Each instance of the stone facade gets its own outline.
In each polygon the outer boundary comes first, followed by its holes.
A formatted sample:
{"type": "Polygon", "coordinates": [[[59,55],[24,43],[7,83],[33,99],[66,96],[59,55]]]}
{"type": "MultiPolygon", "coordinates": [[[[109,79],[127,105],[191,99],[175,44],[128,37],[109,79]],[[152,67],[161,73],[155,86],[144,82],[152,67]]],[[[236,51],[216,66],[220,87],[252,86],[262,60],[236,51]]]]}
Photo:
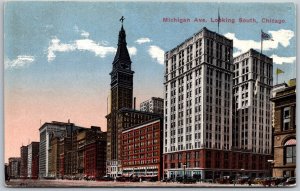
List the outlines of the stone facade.
{"type": "Polygon", "coordinates": [[[296,86],[290,86],[292,87],[287,87],[281,91],[276,93],[276,97],[271,98],[275,105],[274,124],[274,149],[273,172],[273,176],[278,177],[295,177],[296,175],[296,114],[296,86]]]}

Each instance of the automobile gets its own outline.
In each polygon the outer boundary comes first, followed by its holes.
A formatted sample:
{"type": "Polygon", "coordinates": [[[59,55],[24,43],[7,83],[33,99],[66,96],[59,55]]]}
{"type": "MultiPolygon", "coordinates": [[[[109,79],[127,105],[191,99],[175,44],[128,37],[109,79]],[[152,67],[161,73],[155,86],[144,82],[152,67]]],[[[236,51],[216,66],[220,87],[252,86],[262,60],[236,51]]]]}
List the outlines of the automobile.
{"type": "Polygon", "coordinates": [[[179,176],[176,177],[176,182],[182,182],[183,181],[183,177],[179,176]]]}
{"type": "Polygon", "coordinates": [[[158,177],[157,176],[155,177],[150,178],[149,182],[154,182],[158,181],[158,177]]]}
{"type": "Polygon", "coordinates": [[[131,178],[130,177],[120,176],[118,177],[116,177],[116,181],[121,182],[125,182],[130,181],[131,178]]]}
{"type": "Polygon", "coordinates": [[[135,176],[131,178],[130,181],[131,182],[139,182],[140,180],[140,178],[136,176],[135,176]]]}
{"type": "Polygon", "coordinates": [[[102,176],[104,177],[101,177],[97,180],[102,181],[111,181],[115,180],[111,177],[107,176],[102,176]]]}
{"type": "Polygon", "coordinates": [[[174,182],[174,178],[169,177],[171,178],[166,178],[161,181],[163,182],[174,182]]]}
{"type": "Polygon", "coordinates": [[[185,184],[192,184],[196,183],[196,179],[195,179],[191,177],[188,177],[182,180],[184,181],[181,181],[185,184]]]}
{"type": "Polygon", "coordinates": [[[285,181],[285,185],[295,185],[296,183],[296,178],[295,177],[291,177],[289,178],[285,181]]]}
{"type": "Polygon", "coordinates": [[[244,184],[248,182],[249,178],[248,176],[241,176],[243,177],[239,177],[237,181],[238,184],[244,184]]]}
{"type": "Polygon", "coordinates": [[[253,180],[253,184],[263,184],[261,183],[265,180],[262,178],[256,178],[253,180]]]}

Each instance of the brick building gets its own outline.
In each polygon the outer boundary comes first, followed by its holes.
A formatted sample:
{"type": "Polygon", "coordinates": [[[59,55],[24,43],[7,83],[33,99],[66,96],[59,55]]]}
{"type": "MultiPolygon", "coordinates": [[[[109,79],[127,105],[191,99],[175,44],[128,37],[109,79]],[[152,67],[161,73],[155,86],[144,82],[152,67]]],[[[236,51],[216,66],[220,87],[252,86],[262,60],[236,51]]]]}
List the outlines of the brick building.
{"type": "Polygon", "coordinates": [[[219,178],[225,176],[235,175],[239,176],[260,177],[266,176],[269,172],[269,167],[267,161],[269,159],[267,155],[256,154],[252,152],[242,151],[244,150],[236,151],[217,150],[215,149],[199,149],[195,150],[182,152],[175,152],[170,155],[164,155],[164,168],[169,169],[171,172],[169,176],[174,178],[177,176],[183,177],[185,175],[191,177],[198,176],[202,178],[208,179],[212,179],[219,178]],[[200,171],[205,172],[200,174],[200,171]],[[205,177],[202,177],[204,173],[205,177]]]}
{"type": "Polygon", "coordinates": [[[163,167],[162,153],[163,145],[163,129],[162,118],[156,118],[141,124],[135,126],[129,127],[124,129],[122,133],[122,174],[125,176],[132,176],[132,175],[145,178],[150,177],[157,177],[159,181],[162,177],[163,167]]]}
{"type": "Polygon", "coordinates": [[[92,126],[90,130],[86,132],[86,138],[84,154],[84,171],[85,176],[87,176],[97,178],[103,177],[106,173],[106,150],[107,138],[107,134],[106,132],[102,132],[100,127],[98,127],[92,126]]]}
{"type": "Polygon", "coordinates": [[[273,176],[278,177],[296,177],[296,84],[291,86],[287,87],[280,91],[276,92],[276,96],[271,99],[274,103],[275,107],[274,122],[274,148],[273,171],[273,176]]]}
{"type": "Polygon", "coordinates": [[[70,156],[72,152],[72,140],[70,136],[66,135],[62,137],[61,137],[59,141],[59,170],[59,174],[62,178],[63,177],[68,174],[71,170],[70,169],[70,165],[69,165],[71,162],[70,156]]]}

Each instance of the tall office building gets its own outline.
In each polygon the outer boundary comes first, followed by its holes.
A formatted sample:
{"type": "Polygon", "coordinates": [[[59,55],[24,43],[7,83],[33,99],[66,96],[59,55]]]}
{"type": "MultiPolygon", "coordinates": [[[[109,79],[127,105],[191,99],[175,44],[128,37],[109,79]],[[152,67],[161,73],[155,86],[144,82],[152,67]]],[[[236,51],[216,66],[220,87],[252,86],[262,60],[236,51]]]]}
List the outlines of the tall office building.
{"type": "Polygon", "coordinates": [[[151,97],[151,99],[144,101],[140,104],[140,110],[143,111],[155,113],[162,114],[163,116],[164,108],[164,100],[162,98],[156,97],[151,97]]]}
{"type": "Polygon", "coordinates": [[[225,164],[221,164],[218,158],[228,158],[228,153],[220,151],[230,151],[232,144],[232,83],[233,41],[206,28],[204,28],[173,49],[165,53],[165,80],[164,84],[165,88],[164,135],[164,172],[166,176],[171,177],[182,176],[183,174],[191,176],[197,174],[203,178],[211,176],[211,168],[219,168],[225,164]]]}
{"type": "Polygon", "coordinates": [[[234,139],[233,144],[234,148],[246,150],[261,154],[271,154],[272,140],[272,109],[270,100],[273,81],[273,62],[271,58],[252,49],[234,58],[234,73],[233,84],[234,102],[233,106],[234,112],[234,118],[233,120],[234,124],[233,137],[234,139]]]}

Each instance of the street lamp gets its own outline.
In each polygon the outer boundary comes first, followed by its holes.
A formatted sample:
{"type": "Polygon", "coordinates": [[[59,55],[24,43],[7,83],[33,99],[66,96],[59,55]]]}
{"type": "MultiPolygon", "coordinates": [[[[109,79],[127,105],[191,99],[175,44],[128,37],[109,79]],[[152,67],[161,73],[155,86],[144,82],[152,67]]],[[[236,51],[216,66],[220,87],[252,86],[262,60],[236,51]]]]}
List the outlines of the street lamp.
{"type": "Polygon", "coordinates": [[[185,181],[186,172],[185,174],[186,167],[186,163],[184,163],[183,166],[184,171],[184,175],[183,180],[185,181]]]}

